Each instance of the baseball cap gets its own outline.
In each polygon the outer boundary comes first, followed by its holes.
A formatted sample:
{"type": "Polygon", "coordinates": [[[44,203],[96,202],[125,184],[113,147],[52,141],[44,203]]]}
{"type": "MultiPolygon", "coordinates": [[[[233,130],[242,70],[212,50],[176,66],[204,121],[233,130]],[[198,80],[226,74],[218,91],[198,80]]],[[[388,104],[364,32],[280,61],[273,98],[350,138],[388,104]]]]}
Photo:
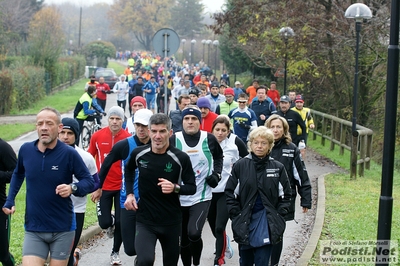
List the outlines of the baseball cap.
{"type": "Polygon", "coordinates": [[[237,81],[233,84],[238,85],[242,84],[240,83],[242,82],[237,81]]]}
{"type": "Polygon", "coordinates": [[[290,100],[288,96],[287,95],[283,95],[280,99],[280,102],[290,102],[290,100]]]}
{"type": "Polygon", "coordinates": [[[153,114],[153,112],[151,110],[147,109],[140,109],[136,111],[134,115],[134,123],[138,123],[147,126],[149,123],[150,118],[153,114]]]}
{"type": "Polygon", "coordinates": [[[302,95],[296,95],[295,102],[304,102],[304,99],[302,95]]]}

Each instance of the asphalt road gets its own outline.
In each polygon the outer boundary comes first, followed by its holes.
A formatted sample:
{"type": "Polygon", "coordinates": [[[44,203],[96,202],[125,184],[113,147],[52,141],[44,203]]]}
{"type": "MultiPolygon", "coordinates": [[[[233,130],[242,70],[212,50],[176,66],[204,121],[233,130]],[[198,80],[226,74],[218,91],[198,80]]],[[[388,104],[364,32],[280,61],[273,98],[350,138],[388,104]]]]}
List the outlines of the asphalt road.
{"type": "MultiPolygon", "coordinates": [[[[311,209],[308,213],[303,214],[299,205],[299,200],[297,196],[296,221],[287,222],[287,226],[284,236],[284,247],[280,265],[295,265],[297,260],[301,255],[312,231],[315,215],[315,208],[311,209]]],[[[82,257],[79,265],[92,266],[110,265],[110,256],[112,245],[112,240],[105,236],[101,237],[97,237],[95,241],[91,241],[91,245],[84,245],[82,252],[82,257]]],[[[339,171],[340,169],[327,160],[309,150],[305,161],[313,187],[313,193],[314,205],[316,202],[316,181],[319,176],[327,173],[339,171]]],[[[213,265],[215,240],[209,228],[208,223],[206,223],[203,233],[203,243],[204,245],[201,262],[202,265],[213,265]]],[[[9,142],[15,151],[18,152],[20,146],[25,142],[32,141],[37,138],[37,132],[31,132],[14,140],[9,142]]],[[[232,259],[227,259],[225,264],[234,266],[239,265],[239,257],[236,243],[232,242],[231,244],[234,251],[234,255],[232,259]]],[[[120,255],[123,265],[133,265],[134,258],[126,256],[121,246],[120,255]]],[[[155,266],[162,265],[162,252],[159,245],[157,244],[155,266]]],[[[116,104],[116,99],[114,94],[109,94],[105,111],[116,104]]],[[[227,227],[227,233],[232,238],[230,222],[227,227]]],[[[62,114],[63,117],[72,117],[72,113],[62,114]]],[[[107,125],[107,119],[102,119],[103,126],[107,125]]],[[[94,204],[89,204],[87,208],[94,208],[94,204]]],[[[175,109],[174,105],[171,102],[171,108],[175,109]]],[[[125,114],[128,116],[128,109],[125,114]]]]}

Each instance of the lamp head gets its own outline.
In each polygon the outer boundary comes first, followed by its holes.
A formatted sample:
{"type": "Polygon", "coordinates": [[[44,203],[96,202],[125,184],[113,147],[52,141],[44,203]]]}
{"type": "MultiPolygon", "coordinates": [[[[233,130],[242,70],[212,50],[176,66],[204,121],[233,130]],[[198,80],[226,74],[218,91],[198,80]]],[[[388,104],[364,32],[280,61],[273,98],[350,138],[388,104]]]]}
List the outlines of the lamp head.
{"type": "Polygon", "coordinates": [[[362,22],[364,18],[365,19],[371,19],[372,17],[372,13],[369,7],[366,5],[362,3],[356,3],[351,5],[346,9],[345,16],[347,18],[353,18],[357,21],[355,22],[362,22]]]}

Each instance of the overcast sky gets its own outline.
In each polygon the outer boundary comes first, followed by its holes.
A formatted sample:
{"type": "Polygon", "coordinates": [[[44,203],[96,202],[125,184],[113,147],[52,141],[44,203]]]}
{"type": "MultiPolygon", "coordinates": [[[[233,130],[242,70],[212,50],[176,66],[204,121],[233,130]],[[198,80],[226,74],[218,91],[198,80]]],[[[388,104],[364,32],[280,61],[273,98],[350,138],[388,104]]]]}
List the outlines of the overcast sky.
{"type": "MultiPolygon", "coordinates": [[[[48,4],[56,4],[60,3],[67,2],[78,5],[86,6],[91,5],[95,3],[105,3],[112,4],[114,0],[45,0],[44,2],[48,4]]],[[[224,2],[224,0],[201,0],[204,5],[205,5],[206,9],[206,11],[211,11],[213,12],[221,10],[221,8],[224,2]]]]}

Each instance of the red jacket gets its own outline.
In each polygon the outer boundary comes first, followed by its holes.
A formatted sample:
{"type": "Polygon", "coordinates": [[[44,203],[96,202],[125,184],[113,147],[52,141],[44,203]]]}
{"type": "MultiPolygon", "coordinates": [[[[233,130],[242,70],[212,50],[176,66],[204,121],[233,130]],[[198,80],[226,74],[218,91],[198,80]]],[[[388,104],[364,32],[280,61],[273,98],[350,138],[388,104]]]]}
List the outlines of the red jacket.
{"type": "Polygon", "coordinates": [[[207,132],[212,133],[212,125],[214,121],[218,116],[216,113],[210,111],[206,117],[202,118],[202,123],[201,121],[200,129],[207,132]]]}
{"type": "MultiPolygon", "coordinates": [[[[113,146],[119,141],[131,136],[131,134],[126,131],[122,129],[114,136],[112,136],[112,133],[108,126],[94,133],[91,138],[89,147],[88,152],[95,158],[98,171],[100,171],[101,166],[105,158],[110,152],[113,146]]],[[[103,190],[120,190],[122,181],[121,161],[120,160],[114,163],[113,163],[103,185],[103,190]]]]}
{"type": "Polygon", "coordinates": [[[279,91],[275,89],[276,90],[273,90],[269,89],[267,93],[267,96],[274,102],[275,106],[278,106],[278,104],[280,100],[280,96],[279,91]]]}
{"type": "Polygon", "coordinates": [[[105,100],[107,99],[107,95],[105,91],[110,91],[110,88],[108,84],[104,83],[98,83],[97,85],[96,83],[97,99],[101,100],[105,100]]]}

